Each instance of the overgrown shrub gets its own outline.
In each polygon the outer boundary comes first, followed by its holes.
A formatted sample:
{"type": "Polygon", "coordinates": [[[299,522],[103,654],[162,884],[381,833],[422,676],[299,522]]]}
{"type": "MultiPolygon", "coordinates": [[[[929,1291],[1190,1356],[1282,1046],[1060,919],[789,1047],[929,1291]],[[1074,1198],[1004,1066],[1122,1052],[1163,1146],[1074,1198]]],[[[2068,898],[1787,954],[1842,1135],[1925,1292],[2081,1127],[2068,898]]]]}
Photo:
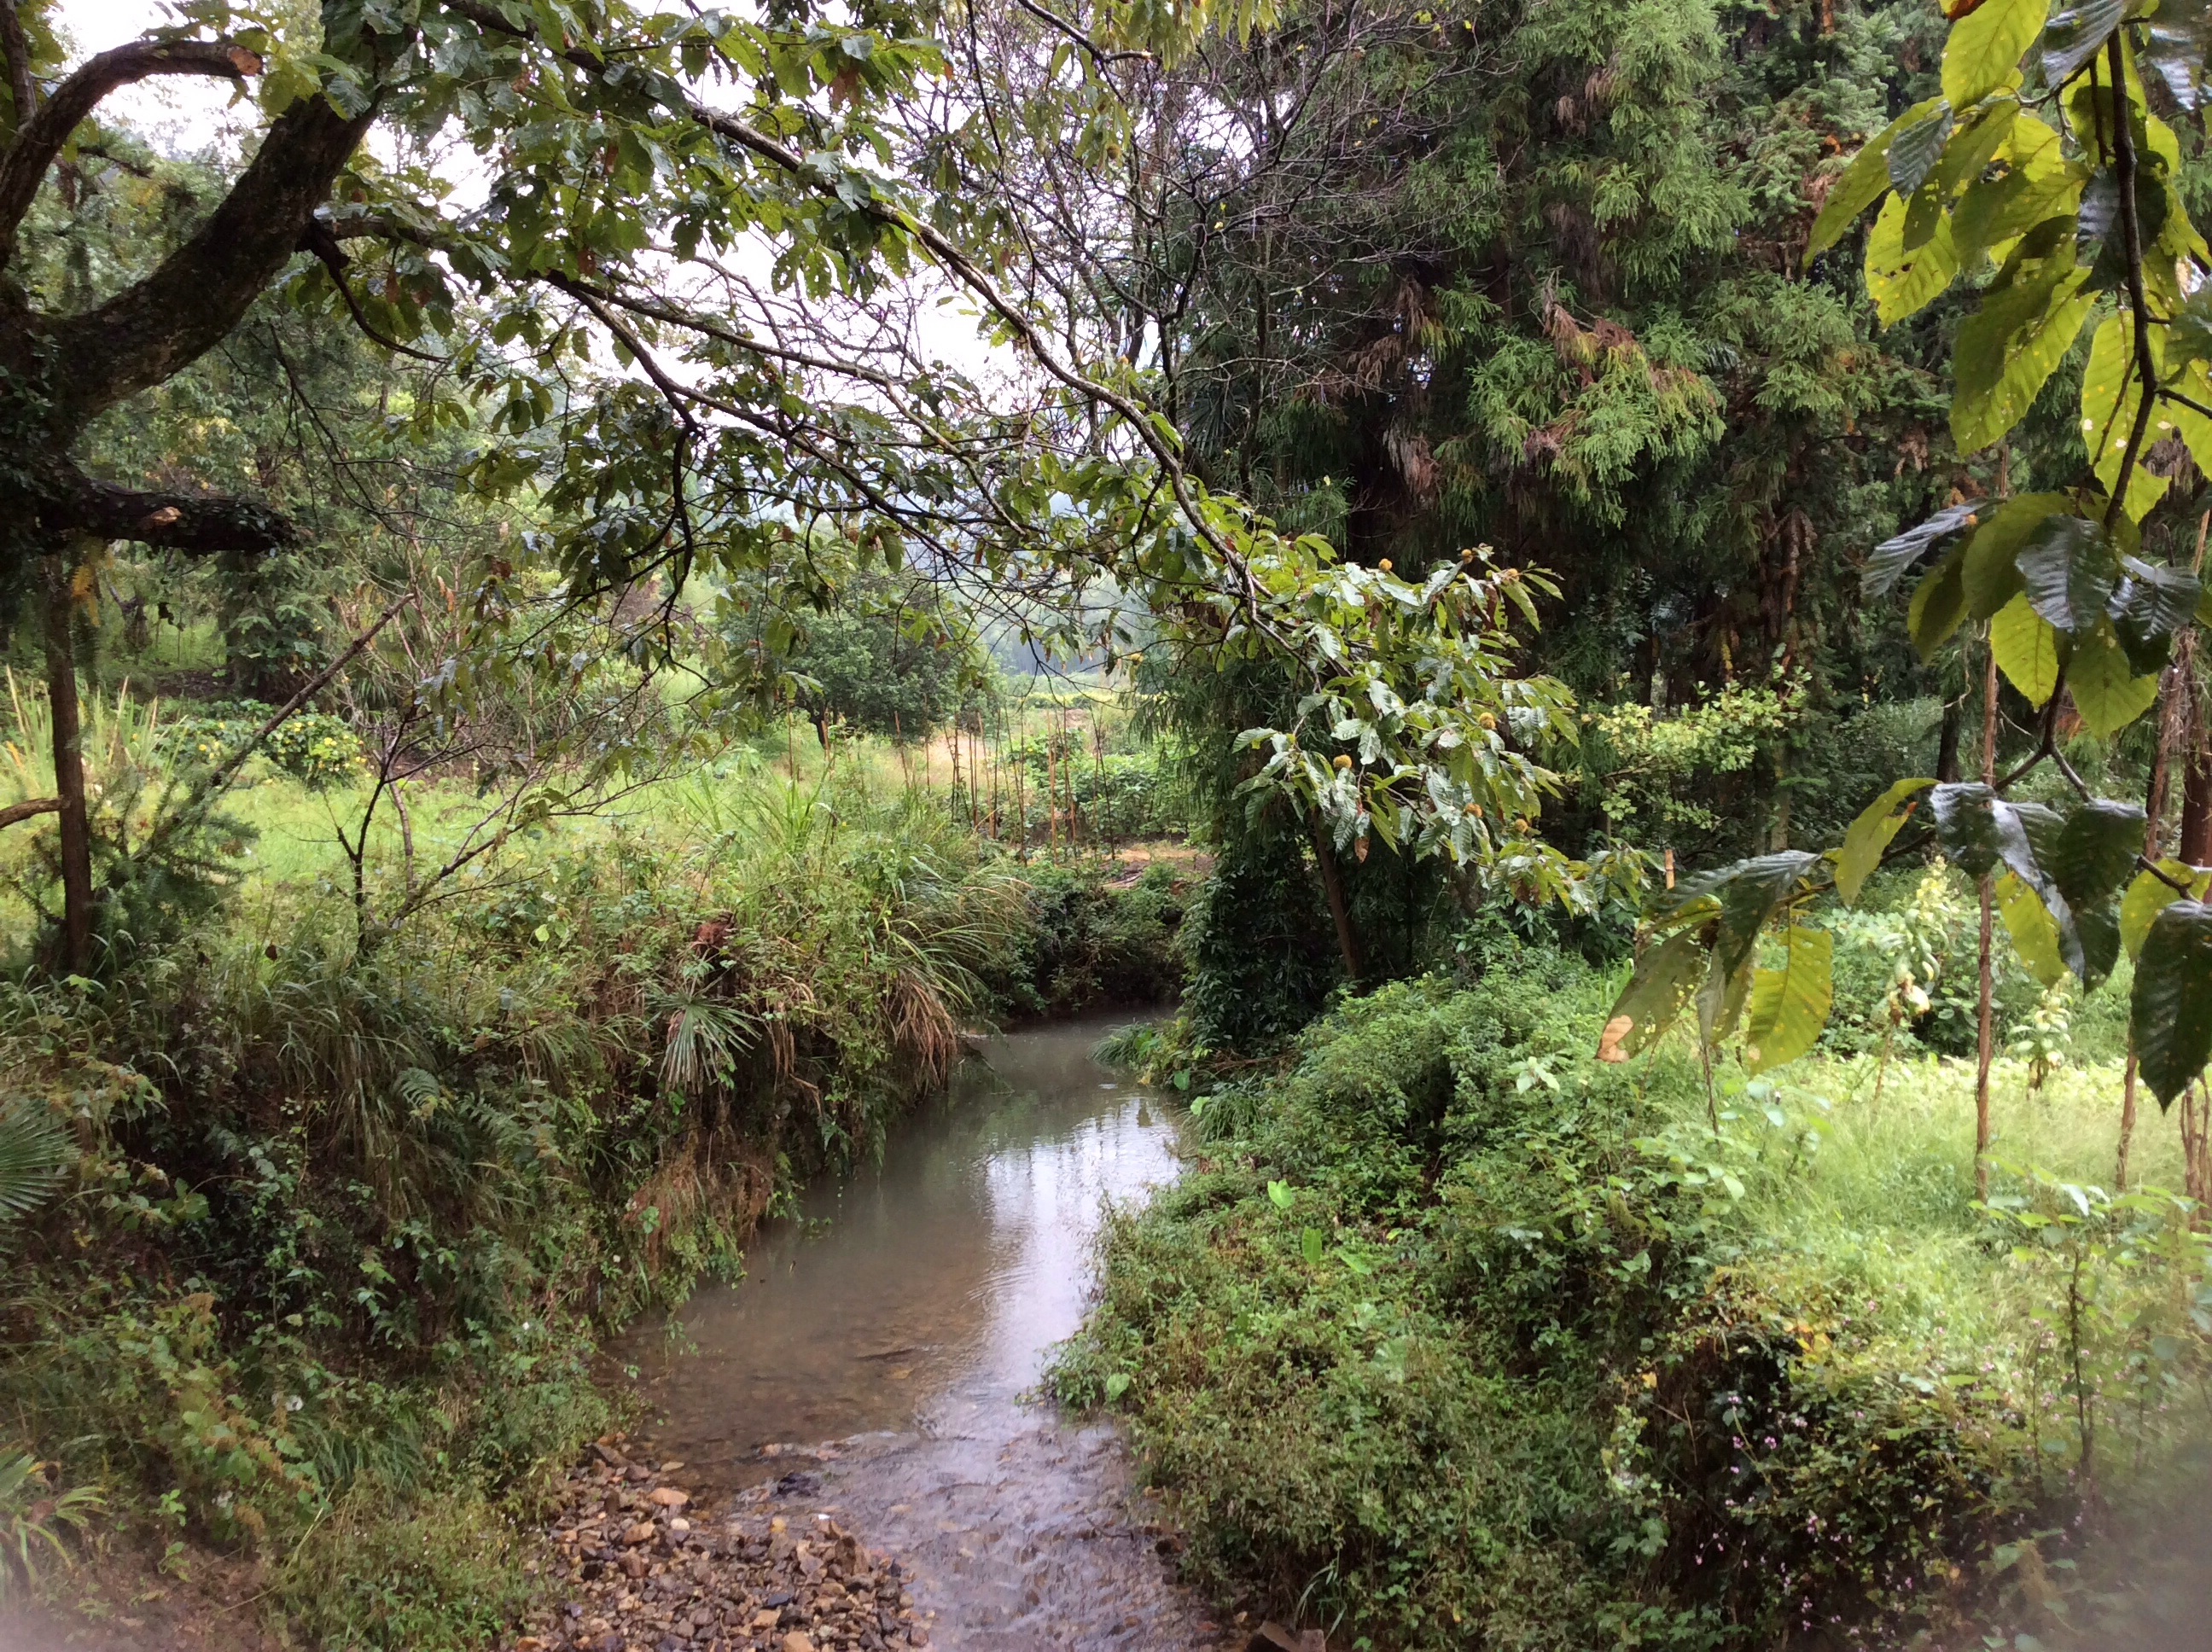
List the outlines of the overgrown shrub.
{"type": "Polygon", "coordinates": [[[1186,1182],[1110,1232],[1101,1309],[1055,1372],[1065,1397],[1127,1407],[1152,1477],[1175,1498],[1200,1580],[1275,1612],[1297,1611],[1352,1647],[1749,1647],[1956,1630],[1999,1592],[1998,1551],[2061,1528],[2089,1494],[2120,1495],[2130,1466],[2212,1430],[2203,1394],[2207,1250],[2179,1201],[2150,1193],[2111,1201],[2075,1167],[2092,1139],[2002,1066],[2001,1139],[2059,1156],[2061,1177],[2006,1176],[2002,1221],[1972,1208],[1971,1102],[1923,1057],[1893,1070],[1879,1114],[1870,1109],[1872,1059],[1809,1066],[1788,1090],[1723,1070],[1712,1124],[1698,1068],[1672,1051],[1624,1068],[1590,1059],[1607,980],[1577,961],[1533,950],[1467,987],[1410,982],[1346,1004],[1303,1036],[1287,1072],[1216,1090],[1199,1108],[1203,1156],[1186,1182]]]}

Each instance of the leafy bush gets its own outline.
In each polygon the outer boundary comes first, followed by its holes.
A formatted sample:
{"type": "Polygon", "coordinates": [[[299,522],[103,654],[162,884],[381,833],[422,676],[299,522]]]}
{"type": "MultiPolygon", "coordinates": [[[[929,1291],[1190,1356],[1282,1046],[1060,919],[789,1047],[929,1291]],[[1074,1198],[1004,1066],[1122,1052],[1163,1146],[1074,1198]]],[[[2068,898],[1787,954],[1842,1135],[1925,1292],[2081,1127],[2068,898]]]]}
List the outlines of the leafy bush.
{"type": "Polygon", "coordinates": [[[1005,1012],[1024,1018],[1098,1006],[1131,1006],[1160,1002],[1172,995],[1182,975],[1177,941],[1187,901],[1186,887],[1171,865],[1158,863],[1133,876],[1117,876],[1107,864],[1086,862],[1073,865],[1035,864],[1027,873],[1030,920],[984,973],[994,999],[1005,1012]]]}
{"type": "MultiPolygon", "coordinates": [[[[364,757],[362,739],[343,718],[326,713],[301,711],[277,726],[261,744],[261,753],[276,770],[317,792],[347,784],[361,775],[364,757]]],[[[163,755],[179,765],[212,765],[226,760],[276,713],[276,707],[252,701],[208,703],[192,715],[173,719],[165,726],[163,755]]]]}
{"type": "MultiPolygon", "coordinates": [[[[1352,1646],[1434,1647],[1501,1646],[1764,1647],[1802,1636],[1952,1631],[1997,1594],[1996,1551],[2063,1526],[2087,1494],[2120,1496],[2130,1469],[2205,1433],[2207,1249],[2181,1202],[2150,1193],[2117,1201],[2047,1175],[2008,1177],[1998,1219],[1974,1213],[1965,1098],[1923,1061],[1893,1073],[1879,1115],[1868,1109],[1871,1058],[1807,1069],[1850,1100],[1723,1073],[1716,1131],[1696,1066],[1667,1049],[1631,1071],[1590,1059],[1607,979],[1576,961],[1533,950],[1469,987],[1406,983],[1346,1004],[1301,1038],[1288,1072],[1215,1090],[1199,1114],[1206,1143],[1194,1175],[1109,1236],[1102,1307],[1054,1373],[1065,1398],[1127,1408],[1151,1476],[1176,1498],[1200,1579],[1320,1622],[1352,1646]]],[[[2006,1062],[2004,1139],[2057,1154],[2063,1175],[2109,1151],[2109,1129],[2074,1127],[2078,1089],[2027,1100],[2022,1070],[2006,1062]]]]}

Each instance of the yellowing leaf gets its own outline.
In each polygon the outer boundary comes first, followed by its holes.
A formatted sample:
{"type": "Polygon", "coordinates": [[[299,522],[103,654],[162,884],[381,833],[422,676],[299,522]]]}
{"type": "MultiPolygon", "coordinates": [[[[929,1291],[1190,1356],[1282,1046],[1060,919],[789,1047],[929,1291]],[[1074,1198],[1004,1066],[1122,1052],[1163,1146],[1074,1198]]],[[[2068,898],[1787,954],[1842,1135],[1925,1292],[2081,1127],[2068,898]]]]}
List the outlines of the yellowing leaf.
{"type": "Polygon", "coordinates": [[[2057,922],[2035,891],[2014,873],[2008,870],[1997,878],[1994,891],[1998,909],[2022,963],[2045,988],[2051,987],[2069,972],[2063,959],[2057,922]]]}
{"type": "Polygon", "coordinates": [[[1942,59],[1943,93],[1954,107],[1962,111],[1988,94],[2001,89],[2013,79],[2022,58],[2041,32],[2047,11],[2047,0],[1986,0],[1952,28],[1942,59]]]}
{"type": "MultiPolygon", "coordinates": [[[[2133,322],[2124,311],[2109,317],[2096,331],[2080,392],[2083,446],[2089,449],[2094,473],[2110,492],[2116,483],[2142,400],[2143,388],[2135,367],[2133,322]]],[[[2125,508],[2130,519],[2139,521],[2164,494],[2169,481],[2139,465],[2130,472],[2125,508]]]]}
{"type": "Polygon", "coordinates": [[[1926,243],[1908,253],[1903,245],[1906,203],[1893,193],[1885,203],[1869,239],[1864,275],[1881,325],[1887,327],[1921,309],[1948,288],[1958,271],[1948,216],[1939,221],[1926,243]]]}
{"type": "Polygon", "coordinates": [[[1918,794],[1936,783],[1928,779],[1907,779],[1896,781],[1853,821],[1836,856],[1835,884],[1839,896],[1846,906],[1853,904],[1865,880],[1910,816],[1918,794]]]}
{"type": "Polygon", "coordinates": [[[2076,708],[2091,732],[2106,739],[2142,715],[2157,699],[2160,679],[2157,674],[2136,675],[2109,621],[2103,621],[2087,635],[2078,640],[2069,663],[2068,684],[2076,708]]]}
{"type": "Polygon", "coordinates": [[[1778,970],[1758,969],[1752,985],[1749,1018],[1746,1028],[1744,1055],[1747,1066],[1754,1072],[1781,1066],[1808,1053],[1816,1042],[1832,1008],[1832,938],[1827,931],[1793,926],[1786,932],[1784,967],[1778,970]]]}
{"type": "Polygon", "coordinates": [[[2024,591],[2007,603],[1990,623],[1990,642],[2002,672],[2032,705],[2039,708],[2048,701],[2057,685],[2060,660],[2059,633],[2034,611],[2024,591]]]}
{"type": "Polygon", "coordinates": [[[2120,938],[2130,958],[2138,956],[2145,936],[2156,916],[2167,905],[2185,896],[2174,884],[2182,885],[2189,898],[2202,900],[2212,885],[2212,869],[2194,867],[2171,856],[2158,862],[2158,873],[2143,871],[2130,884],[2122,901],[2119,919],[2120,938]]]}
{"type": "Polygon", "coordinates": [[[2095,300],[2087,289],[2090,273],[2056,257],[2005,286],[1985,294],[1978,308],[1960,327],[1954,354],[1954,392],[1950,413],[1954,438],[1962,452],[1996,443],[2019,422],[2073,343],[2095,300]]]}

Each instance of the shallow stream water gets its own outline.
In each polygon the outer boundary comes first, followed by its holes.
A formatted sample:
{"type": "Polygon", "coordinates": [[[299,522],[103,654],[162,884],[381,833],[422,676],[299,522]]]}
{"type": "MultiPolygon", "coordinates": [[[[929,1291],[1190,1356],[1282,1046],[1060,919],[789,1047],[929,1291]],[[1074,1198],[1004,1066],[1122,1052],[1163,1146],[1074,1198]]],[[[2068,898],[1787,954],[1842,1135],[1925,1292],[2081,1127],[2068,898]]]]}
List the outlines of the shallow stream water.
{"type": "Polygon", "coordinates": [[[1176,1174],[1176,1127],[1164,1108],[1089,1056],[1111,1019],[1065,1023],[994,1039],[959,1072],[949,1096],[896,1127],[880,1165],[810,1191],[798,1216],[769,1224],[748,1252],[745,1279],[698,1293],[668,1327],[644,1327],[623,1348],[664,1418],[651,1431],[654,1451],[685,1463],[684,1480],[708,1493],[762,1486],[797,1520],[825,1512],[915,1570],[916,1598],[945,1649],[1218,1647],[1222,1632],[1168,1574],[1152,1511],[1133,1487],[1121,1442],[1110,1426],[1073,1424],[1033,1396],[1051,1345],[1074,1333],[1089,1297],[1094,1241],[1107,1203],[1137,1200],[1176,1174]]]}

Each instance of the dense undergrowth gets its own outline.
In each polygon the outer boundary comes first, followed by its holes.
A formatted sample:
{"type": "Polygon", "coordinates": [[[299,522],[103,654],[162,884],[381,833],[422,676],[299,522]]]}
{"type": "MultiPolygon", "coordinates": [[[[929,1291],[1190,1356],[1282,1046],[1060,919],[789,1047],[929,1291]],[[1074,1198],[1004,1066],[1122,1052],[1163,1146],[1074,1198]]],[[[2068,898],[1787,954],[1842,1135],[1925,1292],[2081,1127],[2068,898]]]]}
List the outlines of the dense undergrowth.
{"type": "MultiPolygon", "coordinates": [[[[1347,1002],[1301,1037],[1286,1069],[1217,1088],[1199,1104],[1200,1158],[1182,1183],[1109,1234],[1100,1309],[1056,1371],[1066,1400],[1126,1409],[1152,1479],[1175,1498],[1200,1580],[1329,1628],[1331,1645],[1395,1648],[1720,1648],[1884,1643],[1990,1620],[2049,1632],[2084,1509],[2155,1498],[2160,1476],[2209,1437],[2207,1248],[2190,1223],[2170,1127],[2137,1144],[2138,1190],[2110,1196],[2117,1064],[2057,1070],[2031,1093],[2029,1059],[2001,1062],[1997,1191],[1978,1209],[1972,1171],[1972,1069],[1926,1051],[1909,1030],[1880,1054],[1827,1054],[1767,1083],[1720,1071],[1713,1121],[1695,1060],[1671,1048],[1624,1067],[1590,1059],[1613,977],[1552,948],[1486,947],[1461,975],[1396,985],[1347,1002]]],[[[1178,1059],[1171,1040],[1138,1052],[1164,1066],[1178,1059]]]]}
{"type": "Polygon", "coordinates": [[[1098,868],[1024,868],[981,844],[927,792],[889,793],[858,774],[799,787],[758,775],[671,786],[625,818],[516,846],[400,928],[362,944],[342,880],[325,872],[246,878],[222,906],[106,982],[16,977],[0,992],[0,1066],[16,1103],[66,1118],[76,1154],[57,1198],[1,1232],[8,1284],[0,1296],[0,1436],[43,1461],[47,1485],[100,1489],[110,1508],[98,1531],[148,1541],[172,1571],[223,1553],[259,1564],[259,1606],[293,1638],[319,1646],[458,1647],[509,1621],[531,1586],[513,1535],[544,1483],[619,1403],[592,1378],[592,1350],[605,1331],[736,1266],[750,1226],[807,1175],[876,1152],[893,1117],[945,1077],[969,1024],[1108,998],[1151,999],[1171,986],[1176,894],[1164,870],[1125,886],[1098,868]]]}

